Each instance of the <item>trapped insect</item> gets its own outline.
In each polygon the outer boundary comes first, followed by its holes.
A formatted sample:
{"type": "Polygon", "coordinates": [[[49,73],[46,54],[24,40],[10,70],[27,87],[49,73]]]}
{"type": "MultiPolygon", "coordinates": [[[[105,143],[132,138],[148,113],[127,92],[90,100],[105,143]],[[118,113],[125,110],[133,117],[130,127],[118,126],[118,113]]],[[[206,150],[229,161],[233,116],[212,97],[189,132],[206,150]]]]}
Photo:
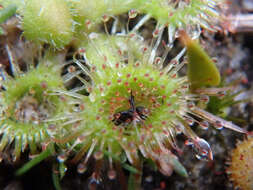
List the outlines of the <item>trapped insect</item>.
{"type": "Polygon", "coordinates": [[[134,96],[133,95],[131,91],[131,95],[129,99],[130,109],[129,109],[125,111],[118,112],[114,114],[114,117],[112,121],[114,122],[114,124],[118,126],[119,125],[127,126],[128,125],[134,121],[138,123],[139,122],[141,122],[147,118],[147,117],[144,113],[148,111],[143,107],[141,106],[135,106],[134,96]]]}

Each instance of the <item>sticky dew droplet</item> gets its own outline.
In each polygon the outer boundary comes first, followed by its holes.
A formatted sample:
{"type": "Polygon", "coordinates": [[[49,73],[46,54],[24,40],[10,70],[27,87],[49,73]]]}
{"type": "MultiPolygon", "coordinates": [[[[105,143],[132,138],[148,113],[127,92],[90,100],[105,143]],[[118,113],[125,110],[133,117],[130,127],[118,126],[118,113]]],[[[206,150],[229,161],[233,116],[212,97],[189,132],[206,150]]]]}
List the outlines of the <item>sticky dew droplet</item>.
{"type": "Polygon", "coordinates": [[[107,15],[103,15],[102,17],[102,21],[105,23],[109,21],[110,17],[107,15]]]}
{"type": "Polygon", "coordinates": [[[156,29],[154,30],[152,36],[153,34],[153,38],[157,38],[159,34],[159,29],[156,29]]]}
{"type": "Polygon", "coordinates": [[[55,124],[50,124],[48,127],[48,131],[52,133],[56,131],[57,128],[55,124]]]}
{"type": "Polygon", "coordinates": [[[221,121],[215,121],[214,126],[215,128],[219,130],[223,129],[224,126],[222,125],[221,121]]]}
{"type": "Polygon", "coordinates": [[[188,125],[193,126],[194,124],[194,120],[191,118],[186,118],[186,123],[187,121],[188,125]]]}
{"type": "Polygon", "coordinates": [[[190,139],[188,139],[183,143],[188,146],[192,146],[194,144],[192,140],[190,139]]]}
{"type": "Polygon", "coordinates": [[[200,101],[206,104],[209,102],[209,96],[205,95],[201,95],[200,97],[200,101]]]}
{"type": "Polygon", "coordinates": [[[104,155],[102,151],[98,151],[96,152],[95,152],[93,156],[94,156],[95,159],[98,160],[102,159],[104,155]]]}
{"type": "Polygon", "coordinates": [[[193,139],[194,144],[193,149],[195,151],[195,155],[197,159],[202,160],[213,160],[213,156],[212,151],[208,142],[201,138],[199,138],[197,137],[194,141],[193,139]]]}
{"type": "Polygon", "coordinates": [[[72,73],[76,71],[76,68],[72,65],[68,67],[67,70],[69,73],[72,73]]]}
{"type": "Polygon", "coordinates": [[[162,59],[160,58],[162,57],[156,57],[154,61],[154,64],[157,65],[161,64],[162,59]]]}
{"type": "Polygon", "coordinates": [[[209,123],[208,122],[204,120],[204,121],[199,122],[199,125],[202,129],[207,130],[209,126],[209,123]]]}
{"type": "Polygon", "coordinates": [[[193,102],[189,102],[188,101],[187,106],[189,109],[193,109],[195,105],[193,102]]]}
{"type": "Polygon", "coordinates": [[[67,155],[64,153],[61,154],[57,156],[57,160],[61,163],[62,163],[67,159],[67,155]]]}
{"type": "Polygon", "coordinates": [[[110,169],[107,174],[108,178],[111,180],[117,179],[116,178],[117,175],[115,170],[114,169],[110,169]]]}
{"type": "Polygon", "coordinates": [[[77,172],[81,174],[82,174],[87,170],[87,166],[85,164],[81,163],[79,164],[78,164],[77,168],[77,172]]]}
{"type": "Polygon", "coordinates": [[[128,13],[129,19],[132,19],[136,17],[138,13],[137,10],[133,9],[131,9],[128,13]]]}
{"type": "Polygon", "coordinates": [[[92,23],[91,21],[87,19],[85,22],[85,24],[88,30],[89,28],[90,30],[92,23]]]}

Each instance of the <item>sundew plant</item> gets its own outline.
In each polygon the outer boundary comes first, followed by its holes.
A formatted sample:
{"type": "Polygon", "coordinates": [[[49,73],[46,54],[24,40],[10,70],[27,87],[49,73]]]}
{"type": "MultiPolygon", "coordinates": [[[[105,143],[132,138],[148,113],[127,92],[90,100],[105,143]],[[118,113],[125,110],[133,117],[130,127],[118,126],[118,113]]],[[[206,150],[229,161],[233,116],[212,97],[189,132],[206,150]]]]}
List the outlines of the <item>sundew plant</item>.
{"type": "MultiPolygon", "coordinates": [[[[187,178],[188,174],[178,158],[182,151],[176,140],[178,133],[185,137],[185,145],[191,145],[198,159],[213,160],[213,153],[206,139],[197,136],[192,129],[193,124],[207,130],[209,126],[219,129],[228,128],[244,134],[250,134],[246,130],[205,110],[210,96],[216,96],[225,89],[219,88],[220,74],[215,64],[198,42],[203,28],[213,33],[219,29],[218,22],[221,18],[219,11],[223,2],[211,0],[135,0],[121,1],[111,0],[107,1],[99,0],[94,1],[84,0],[52,0],[0,1],[4,11],[10,6],[16,6],[18,18],[23,32],[22,37],[35,43],[42,53],[40,58],[34,63],[27,63],[27,69],[20,70],[21,65],[17,64],[10,47],[6,46],[11,67],[8,71],[2,64],[0,69],[1,73],[0,130],[1,134],[0,151],[5,152],[14,147],[12,155],[15,162],[26,149],[32,155],[41,151],[40,155],[28,162],[17,174],[21,174],[40,161],[49,156],[57,156],[60,168],[59,176],[63,178],[65,164],[69,163],[76,164],[79,173],[86,172],[92,159],[95,164],[90,180],[90,188],[102,183],[105,176],[110,180],[120,179],[121,166],[130,171],[129,189],[140,189],[142,165],[144,161],[150,160],[162,174],[170,176],[173,171],[187,178]],[[187,72],[185,76],[179,73],[182,68],[187,66],[187,72]],[[175,43],[180,43],[182,47],[178,52],[175,43]],[[175,48],[177,53],[172,56],[168,56],[175,48]],[[67,59],[58,59],[64,55],[67,59]],[[151,31],[147,25],[153,26],[151,31]],[[143,31],[151,33],[145,35],[143,31]]],[[[3,27],[3,32],[8,35],[5,30],[7,23],[3,27]]]]}

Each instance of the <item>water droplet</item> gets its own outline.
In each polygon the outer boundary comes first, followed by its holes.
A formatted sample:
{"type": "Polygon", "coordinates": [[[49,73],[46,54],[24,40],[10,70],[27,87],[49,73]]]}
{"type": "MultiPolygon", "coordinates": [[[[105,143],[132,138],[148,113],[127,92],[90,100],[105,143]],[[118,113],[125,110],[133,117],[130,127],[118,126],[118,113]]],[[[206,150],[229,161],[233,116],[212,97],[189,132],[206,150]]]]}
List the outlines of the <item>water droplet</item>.
{"type": "Polygon", "coordinates": [[[98,160],[102,159],[104,155],[102,151],[98,151],[94,153],[94,157],[97,161],[98,160]]]}
{"type": "Polygon", "coordinates": [[[221,121],[217,121],[214,123],[214,127],[219,130],[223,129],[223,125],[222,125],[221,121]]]}
{"type": "Polygon", "coordinates": [[[156,57],[154,63],[155,64],[157,65],[160,64],[162,59],[160,58],[162,57],[156,57]]]}
{"type": "Polygon", "coordinates": [[[135,67],[139,67],[141,64],[141,62],[140,61],[136,61],[135,63],[135,67]]]}
{"type": "Polygon", "coordinates": [[[92,92],[89,96],[91,102],[94,102],[95,100],[95,96],[92,92]]]}
{"type": "Polygon", "coordinates": [[[151,176],[147,176],[145,179],[145,181],[151,183],[153,181],[153,177],[150,175],[151,176]]]}
{"type": "Polygon", "coordinates": [[[102,69],[105,70],[107,68],[106,64],[102,64],[102,69]]]}
{"type": "Polygon", "coordinates": [[[110,81],[109,81],[107,82],[107,86],[109,86],[113,83],[110,81]]]}
{"type": "Polygon", "coordinates": [[[171,64],[175,66],[179,64],[179,61],[175,59],[173,59],[172,61],[171,59],[171,64]]]}
{"type": "Polygon", "coordinates": [[[77,137],[77,142],[81,143],[82,142],[85,140],[86,136],[83,134],[77,137]]]}
{"type": "Polygon", "coordinates": [[[55,132],[56,128],[57,128],[55,124],[50,124],[48,127],[48,131],[51,132],[55,132]]]}
{"type": "Polygon", "coordinates": [[[43,81],[44,82],[41,82],[40,86],[41,84],[41,88],[46,89],[48,86],[47,82],[43,81]]]}
{"type": "Polygon", "coordinates": [[[200,97],[200,101],[206,103],[210,102],[209,101],[209,96],[205,95],[201,95],[200,97]]]}
{"type": "Polygon", "coordinates": [[[129,15],[129,19],[132,19],[136,17],[137,15],[137,11],[135,9],[131,9],[128,14],[129,15]]]}
{"type": "Polygon", "coordinates": [[[183,143],[188,146],[192,146],[194,144],[192,140],[190,139],[188,139],[183,143]]]}
{"type": "Polygon", "coordinates": [[[79,110],[82,111],[84,111],[85,107],[85,105],[84,104],[80,104],[79,106],[79,110]]]}
{"type": "Polygon", "coordinates": [[[225,92],[219,92],[218,95],[219,98],[223,98],[226,94],[225,92]]]}
{"type": "Polygon", "coordinates": [[[91,190],[96,190],[102,188],[103,184],[102,183],[101,184],[102,180],[98,174],[94,172],[90,178],[88,180],[88,189],[91,190]]]}
{"type": "Polygon", "coordinates": [[[86,49],[82,47],[78,49],[78,53],[83,54],[86,52],[86,49]]]}
{"type": "Polygon", "coordinates": [[[69,73],[72,73],[76,71],[76,68],[72,65],[67,68],[67,69],[69,73]]]}
{"type": "Polygon", "coordinates": [[[110,18],[108,15],[103,15],[102,19],[103,21],[104,22],[108,22],[110,18]]]}
{"type": "Polygon", "coordinates": [[[193,109],[195,105],[193,102],[189,102],[187,105],[187,106],[189,109],[193,109]]]}
{"type": "Polygon", "coordinates": [[[16,162],[17,158],[18,157],[14,155],[12,159],[13,162],[16,162]]]}
{"type": "Polygon", "coordinates": [[[91,28],[91,24],[92,24],[90,20],[86,20],[85,23],[86,26],[89,30],[91,28]]]}
{"type": "Polygon", "coordinates": [[[159,29],[155,29],[153,33],[153,37],[156,38],[157,38],[159,33],[159,29]]]}
{"type": "Polygon", "coordinates": [[[65,161],[67,157],[65,153],[63,153],[57,156],[57,160],[61,163],[65,161]]]}
{"type": "Polygon", "coordinates": [[[144,87],[144,84],[143,83],[139,83],[139,87],[142,88],[144,87]]]}
{"type": "Polygon", "coordinates": [[[195,139],[193,139],[194,146],[193,147],[194,150],[197,158],[203,160],[213,160],[213,156],[212,151],[209,144],[203,139],[198,137],[195,139]]]}
{"type": "Polygon", "coordinates": [[[187,121],[188,125],[192,126],[194,124],[194,120],[191,118],[186,118],[186,123],[187,121]]]}
{"type": "Polygon", "coordinates": [[[114,180],[116,177],[116,171],[112,169],[110,169],[107,174],[109,179],[112,180],[114,180]]]}
{"type": "Polygon", "coordinates": [[[207,130],[209,126],[209,123],[206,121],[202,121],[198,124],[200,125],[202,129],[207,130]]]}
{"type": "Polygon", "coordinates": [[[78,163],[77,172],[81,174],[85,172],[87,169],[86,165],[82,163],[80,163],[79,165],[78,163]]]}

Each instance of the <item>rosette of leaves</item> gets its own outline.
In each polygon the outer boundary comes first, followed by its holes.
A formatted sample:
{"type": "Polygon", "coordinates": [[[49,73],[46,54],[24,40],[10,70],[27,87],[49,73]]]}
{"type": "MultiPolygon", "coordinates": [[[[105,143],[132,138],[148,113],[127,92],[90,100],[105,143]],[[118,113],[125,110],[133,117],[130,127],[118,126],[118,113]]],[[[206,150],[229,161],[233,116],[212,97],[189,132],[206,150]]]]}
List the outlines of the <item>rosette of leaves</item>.
{"type": "Polygon", "coordinates": [[[1,66],[0,70],[1,74],[1,78],[0,82],[1,86],[0,97],[0,132],[1,136],[0,145],[0,152],[7,151],[11,151],[14,161],[20,157],[20,154],[29,148],[31,156],[41,151],[42,145],[45,145],[49,143],[55,129],[57,122],[53,123],[49,123],[49,119],[62,112],[67,112],[66,104],[63,100],[63,97],[55,96],[52,94],[55,89],[64,89],[63,83],[60,74],[61,69],[56,59],[50,58],[49,57],[45,60],[41,60],[37,66],[29,65],[26,72],[21,71],[19,67],[14,60],[11,60],[11,74],[9,73],[1,66]]]}
{"type": "Polygon", "coordinates": [[[208,0],[177,0],[179,1],[171,0],[127,0],[123,1],[119,0],[114,0],[106,1],[100,0],[90,1],[86,0],[74,1],[70,0],[75,21],[78,23],[77,27],[83,26],[84,28],[89,29],[96,24],[109,19],[111,16],[118,23],[117,15],[121,15],[125,13],[129,13],[129,19],[135,18],[138,14],[142,15],[141,19],[137,23],[133,30],[137,30],[150,19],[152,18],[156,20],[158,25],[156,29],[160,29],[164,27],[168,27],[168,33],[170,44],[174,41],[178,28],[186,30],[190,34],[195,37],[199,35],[200,31],[200,27],[213,31],[218,30],[215,27],[220,17],[218,11],[219,5],[222,1],[216,0],[212,1],[208,0]]]}
{"type": "MultiPolygon", "coordinates": [[[[63,154],[65,159],[72,151],[77,152],[72,162],[81,161],[77,168],[80,173],[86,171],[88,163],[93,154],[97,166],[92,175],[93,182],[100,183],[101,179],[101,163],[109,161],[108,179],[113,179],[117,177],[114,160],[122,156],[126,157],[131,165],[141,172],[142,157],[152,160],[163,174],[170,175],[174,170],[185,177],[188,173],[180,163],[176,155],[171,150],[180,151],[175,138],[178,133],[183,133],[187,139],[185,144],[192,145],[198,159],[213,159],[213,155],[209,144],[203,139],[199,137],[192,131],[191,127],[194,123],[206,129],[210,124],[217,128],[227,127],[242,133],[248,133],[235,125],[207,112],[198,107],[196,103],[200,101],[208,103],[208,95],[196,94],[190,88],[190,82],[187,77],[178,77],[178,72],[187,62],[181,59],[185,52],[185,48],[166,65],[164,63],[167,51],[160,57],[156,56],[156,47],[149,47],[142,41],[142,37],[134,33],[126,35],[111,36],[92,33],[87,41],[79,50],[73,60],[76,67],[69,70],[72,78],[76,78],[82,83],[84,88],[89,92],[89,96],[84,96],[77,91],[71,94],[66,91],[58,91],[59,95],[68,95],[76,99],[78,103],[78,108],[75,113],[68,117],[69,123],[76,123],[68,129],[72,134],[65,134],[57,141],[62,143],[71,142],[71,148],[63,154]],[[86,77],[81,76],[81,72],[86,77]]],[[[205,77],[213,77],[216,84],[219,79],[219,75],[206,54],[196,42],[191,41],[190,45],[186,44],[190,55],[194,54],[194,61],[199,56],[199,61],[207,60],[206,67],[216,71],[205,77]]],[[[135,178],[139,179],[141,175],[137,173],[135,178]]],[[[203,80],[198,86],[203,86],[203,80]]],[[[193,60],[189,57],[189,64],[193,60]]],[[[205,83],[209,85],[213,83],[205,83]]]]}
{"type": "Polygon", "coordinates": [[[12,1],[1,1],[0,2],[4,7],[11,5],[16,5],[20,16],[25,37],[30,40],[42,43],[47,43],[56,48],[62,48],[71,42],[74,36],[78,39],[83,38],[82,33],[84,31],[97,31],[99,22],[107,21],[111,18],[113,18],[117,24],[119,20],[117,16],[129,13],[129,20],[135,18],[138,14],[142,15],[133,29],[135,32],[152,18],[157,21],[157,26],[154,32],[158,34],[158,30],[168,29],[169,42],[172,44],[178,35],[177,30],[179,29],[183,29],[194,38],[199,36],[201,27],[211,31],[215,31],[218,29],[216,23],[220,20],[219,5],[223,0],[175,0],[166,1],[168,0],[108,0],[110,1],[98,0],[93,1],[85,0],[76,1],[74,0],[53,0],[49,1],[45,0],[30,0],[22,1],[18,0],[12,1]]]}

